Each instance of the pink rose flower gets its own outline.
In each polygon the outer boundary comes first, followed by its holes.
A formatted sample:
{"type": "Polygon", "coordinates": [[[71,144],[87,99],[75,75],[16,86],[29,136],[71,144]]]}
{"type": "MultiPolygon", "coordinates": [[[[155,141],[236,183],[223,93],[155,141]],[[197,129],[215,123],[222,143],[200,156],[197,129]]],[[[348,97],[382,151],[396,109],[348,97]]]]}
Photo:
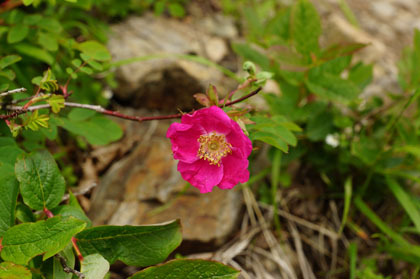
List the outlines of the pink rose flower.
{"type": "Polygon", "coordinates": [[[250,140],[243,132],[239,125],[228,116],[223,110],[216,106],[212,106],[198,110],[191,114],[186,114],[182,116],[181,123],[173,123],[169,128],[167,132],[167,136],[171,141],[174,158],[178,160],[178,170],[183,178],[197,188],[203,193],[211,192],[215,185],[222,189],[230,189],[239,183],[247,182],[249,178],[248,163],[247,159],[252,150],[252,144],[250,140]]]}

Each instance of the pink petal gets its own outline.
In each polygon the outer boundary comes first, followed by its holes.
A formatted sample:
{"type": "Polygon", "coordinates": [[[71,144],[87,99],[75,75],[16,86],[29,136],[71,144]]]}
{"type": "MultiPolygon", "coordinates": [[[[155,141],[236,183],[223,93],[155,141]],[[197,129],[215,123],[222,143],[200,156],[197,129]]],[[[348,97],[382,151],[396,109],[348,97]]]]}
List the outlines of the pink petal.
{"type": "Polygon", "coordinates": [[[224,175],[220,182],[217,186],[222,189],[231,189],[239,183],[244,183],[249,180],[249,176],[248,165],[249,163],[246,157],[241,157],[239,153],[234,151],[232,155],[229,155],[222,159],[223,167],[223,173],[224,175]]]}
{"type": "Polygon", "coordinates": [[[223,176],[223,168],[216,165],[210,165],[207,161],[199,160],[193,163],[186,163],[179,160],[178,166],[178,170],[181,174],[184,180],[188,181],[190,184],[199,189],[201,193],[211,192],[213,187],[217,185],[221,180],[223,176]]]}
{"type": "Polygon", "coordinates": [[[182,119],[182,123],[189,124],[200,124],[207,133],[216,132],[227,135],[232,129],[232,121],[229,117],[223,110],[216,106],[213,106],[208,108],[195,111],[192,115],[187,114],[183,115],[182,119]]]}
{"type": "Polygon", "coordinates": [[[199,146],[199,144],[197,140],[203,132],[196,126],[187,124],[173,123],[169,128],[167,132],[167,137],[170,138],[172,145],[172,149],[175,159],[187,162],[193,162],[198,160],[197,153],[199,146]]]}
{"type": "Polygon", "coordinates": [[[241,153],[241,156],[246,158],[251,154],[252,150],[252,143],[251,141],[244,133],[237,122],[231,120],[232,122],[232,129],[230,133],[226,136],[227,141],[234,147],[238,148],[240,153],[241,153]]]}

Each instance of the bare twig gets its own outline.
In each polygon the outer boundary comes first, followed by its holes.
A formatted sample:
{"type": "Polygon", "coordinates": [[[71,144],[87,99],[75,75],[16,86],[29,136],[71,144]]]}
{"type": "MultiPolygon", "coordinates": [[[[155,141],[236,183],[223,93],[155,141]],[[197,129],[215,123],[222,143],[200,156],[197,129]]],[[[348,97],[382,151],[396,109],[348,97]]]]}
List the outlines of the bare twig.
{"type": "Polygon", "coordinates": [[[25,88],[17,88],[19,89],[15,89],[0,93],[0,98],[6,96],[16,93],[25,92],[28,90],[25,88]]]}
{"type": "Polygon", "coordinates": [[[71,273],[77,276],[78,276],[79,279],[84,279],[85,277],[86,276],[82,273],[72,268],[67,265],[67,262],[65,258],[59,254],[56,254],[55,257],[59,259],[61,266],[62,264],[63,270],[63,271],[67,273],[71,273]]]}

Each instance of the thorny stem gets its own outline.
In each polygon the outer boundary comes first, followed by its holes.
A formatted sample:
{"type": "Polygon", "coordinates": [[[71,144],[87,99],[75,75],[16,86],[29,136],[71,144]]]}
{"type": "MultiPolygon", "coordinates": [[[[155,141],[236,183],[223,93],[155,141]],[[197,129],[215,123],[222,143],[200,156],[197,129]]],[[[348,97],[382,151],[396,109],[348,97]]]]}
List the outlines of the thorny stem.
{"type": "Polygon", "coordinates": [[[67,262],[65,258],[59,254],[56,254],[55,257],[59,259],[61,265],[62,265],[64,272],[69,273],[75,274],[77,276],[81,279],[84,279],[85,277],[86,276],[82,273],[72,268],[67,265],[67,262]]]}
{"type": "MultiPolygon", "coordinates": [[[[141,116],[132,116],[121,113],[117,111],[108,110],[100,106],[96,105],[83,104],[70,102],[64,102],[65,107],[74,107],[86,109],[93,110],[102,114],[124,119],[129,120],[141,122],[155,120],[163,120],[181,118],[183,113],[174,114],[170,115],[156,116],[149,116],[145,117],[141,116]]],[[[33,111],[45,108],[52,107],[48,104],[44,104],[35,106],[26,106],[29,102],[24,106],[8,106],[5,108],[14,112],[4,115],[0,115],[0,119],[7,120],[29,111],[33,111]]],[[[244,96],[233,101],[228,102],[224,105],[225,107],[234,105],[255,95],[263,88],[260,87],[244,96]]],[[[193,111],[189,112],[192,113],[193,111]]]]}

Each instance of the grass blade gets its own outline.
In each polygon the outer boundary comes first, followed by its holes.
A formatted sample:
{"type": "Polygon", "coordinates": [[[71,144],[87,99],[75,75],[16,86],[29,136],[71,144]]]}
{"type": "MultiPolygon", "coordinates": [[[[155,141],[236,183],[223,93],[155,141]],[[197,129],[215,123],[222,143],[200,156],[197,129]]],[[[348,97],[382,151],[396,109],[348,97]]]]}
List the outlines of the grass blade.
{"type": "Polygon", "coordinates": [[[416,207],[413,203],[410,197],[398,183],[394,179],[387,177],[386,181],[388,186],[394,195],[406,212],[414,224],[418,232],[420,232],[420,213],[416,207]]]}

